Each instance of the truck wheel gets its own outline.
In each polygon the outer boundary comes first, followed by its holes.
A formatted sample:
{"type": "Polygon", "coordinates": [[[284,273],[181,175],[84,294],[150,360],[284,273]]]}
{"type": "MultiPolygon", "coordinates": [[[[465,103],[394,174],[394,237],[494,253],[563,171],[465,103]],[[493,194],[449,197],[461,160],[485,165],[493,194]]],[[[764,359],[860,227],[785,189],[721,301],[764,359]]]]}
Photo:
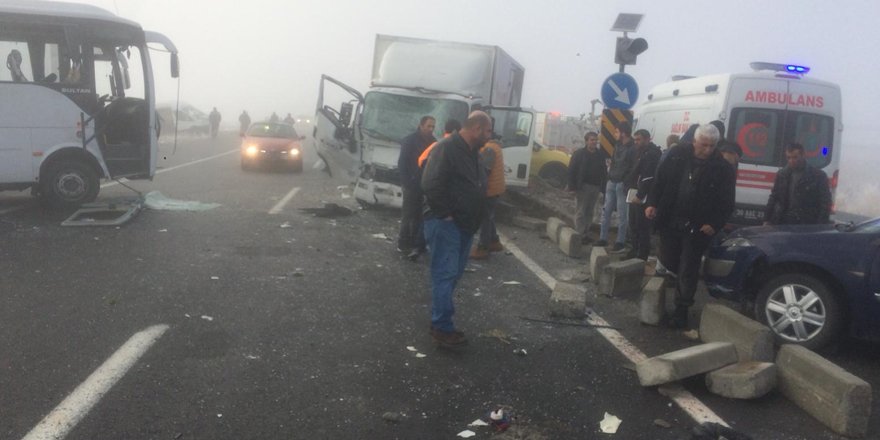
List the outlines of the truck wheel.
{"type": "Polygon", "coordinates": [[[542,166],[542,167],[539,171],[538,176],[555,188],[561,189],[565,187],[567,183],[568,173],[567,167],[562,162],[551,162],[542,166]]]}
{"type": "Polygon", "coordinates": [[[786,273],[772,278],[760,289],[755,304],[755,316],[758,321],[768,326],[774,333],[778,344],[788,343],[800,345],[813,350],[823,347],[836,338],[842,324],[842,312],[837,298],[826,283],[817,277],[802,273],[786,273]]]}
{"type": "Polygon", "coordinates": [[[95,200],[99,191],[99,177],[97,173],[92,167],[80,160],[67,159],[49,165],[40,186],[43,199],[50,207],[60,209],[75,208],[95,200]]]}

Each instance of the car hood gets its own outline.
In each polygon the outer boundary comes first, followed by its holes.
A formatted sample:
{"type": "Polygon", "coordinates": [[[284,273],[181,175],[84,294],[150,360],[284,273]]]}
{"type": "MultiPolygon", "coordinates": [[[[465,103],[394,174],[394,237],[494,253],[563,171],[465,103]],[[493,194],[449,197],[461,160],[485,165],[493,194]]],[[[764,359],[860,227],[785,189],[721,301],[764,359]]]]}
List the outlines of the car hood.
{"type": "Polygon", "coordinates": [[[832,224],[823,224],[819,225],[778,225],[766,226],[748,227],[737,229],[730,237],[756,238],[762,238],[773,239],[795,235],[830,234],[836,234],[840,231],[832,224]]]}
{"type": "Polygon", "coordinates": [[[255,137],[245,137],[242,142],[243,147],[255,146],[268,151],[275,151],[286,150],[292,147],[297,143],[294,140],[285,138],[255,137]]]}

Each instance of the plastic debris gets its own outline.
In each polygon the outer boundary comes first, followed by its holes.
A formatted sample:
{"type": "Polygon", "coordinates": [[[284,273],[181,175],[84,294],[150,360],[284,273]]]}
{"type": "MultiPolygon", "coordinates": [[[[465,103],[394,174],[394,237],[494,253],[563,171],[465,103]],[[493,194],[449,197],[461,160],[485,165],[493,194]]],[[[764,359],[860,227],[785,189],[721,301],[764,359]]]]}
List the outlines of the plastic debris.
{"type": "Polygon", "coordinates": [[[457,434],[458,437],[467,438],[469,438],[474,436],[477,434],[474,432],[469,430],[465,430],[457,434]]]}
{"type": "Polygon", "coordinates": [[[382,233],[371,234],[372,238],[373,238],[385,240],[389,240],[389,238],[386,234],[382,233]]]}
{"type": "Polygon", "coordinates": [[[191,318],[191,315],[187,313],[185,313],[185,317],[187,318],[191,318]]]}
{"type": "Polygon", "coordinates": [[[279,226],[283,229],[292,228],[292,225],[288,222],[285,222],[279,226]]]}
{"type": "Polygon", "coordinates": [[[480,426],[489,426],[489,423],[481,419],[477,419],[469,424],[468,425],[469,427],[480,426]]]}
{"type": "Polygon", "coordinates": [[[428,356],[422,353],[418,353],[414,356],[416,356],[416,358],[424,358],[428,356]]]}
{"type": "Polygon", "coordinates": [[[525,356],[528,354],[526,350],[518,348],[513,350],[513,353],[520,356],[525,356]]]}
{"type": "Polygon", "coordinates": [[[245,355],[245,358],[251,360],[255,360],[259,359],[259,357],[254,355],[245,355]]]}
{"type": "Polygon", "coordinates": [[[654,419],[653,424],[659,427],[660,427],[668,429],[672,427],[672,425],[668,422],[662,419],[654,419]]]}
{"type": "Polygon", "coordinates": [[[383,420],[393,423],[399,423],[403,420],[404,416],[400,413],[396,412],[385,412],[382,416],[383,420]]]}
{"type": "Polygon", "coordinates": [[[221,279],[217,276],[211,276],[211,280],[218,280],[221,279]]]}
{"type": "Polygon", "coordinates": [[[413,352],[417,352],[418,350],[413,346],[406,346],[407,350],[413,352]]]}
{"type": "Polygon", "coordinates": [[[517,281],[506,281],[502,282],[502,285],[522,285],[522,283],[517,281]]]}
{"type": "Polygon", "coordinates": [[[168,229],[161,229],[157,231],[161,233],[168,232],[168,229]]]}
{"type": "Polygon", "coordinates": [[[622,422],[622,420],[615,416],[605,412],[603,420],[600,421],[600,430],[604,433],[612,434],[616,433],[619,427],[622,422]]]}
{"type": "Polygon", "coordinates": [[[201,319],[208,321],[213,321],[214,318],[210,316],[206,315],[201,315],[201,319]]]}
{"type": "Polygon", "coordinates": [[[144,204],[147,208],[155,210],[178,211],[205,211],[217,208],[222,205],[215,203],[205,203],[194,201],[187,201],[171,199],[165,196],[160,191],[152,191],[147,193],[144,199],[144,204]]]}

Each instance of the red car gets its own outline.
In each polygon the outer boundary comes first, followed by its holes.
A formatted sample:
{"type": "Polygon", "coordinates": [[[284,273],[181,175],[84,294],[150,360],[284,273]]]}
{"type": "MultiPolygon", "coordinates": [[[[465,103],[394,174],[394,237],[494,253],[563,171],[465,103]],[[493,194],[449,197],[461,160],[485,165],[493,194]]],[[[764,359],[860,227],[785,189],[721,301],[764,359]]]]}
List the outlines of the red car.
{"type": "Polygon", "coordinates": [[[303,137],[298,135],[292,125],[284,123],[258,122],[251,125],[242,139],[241,150],[241,168],[246,171],[261,165],[280,167],[293,170],[295,172],[301,172],[303,168],[303,161],[301,143],[303,137]]]}

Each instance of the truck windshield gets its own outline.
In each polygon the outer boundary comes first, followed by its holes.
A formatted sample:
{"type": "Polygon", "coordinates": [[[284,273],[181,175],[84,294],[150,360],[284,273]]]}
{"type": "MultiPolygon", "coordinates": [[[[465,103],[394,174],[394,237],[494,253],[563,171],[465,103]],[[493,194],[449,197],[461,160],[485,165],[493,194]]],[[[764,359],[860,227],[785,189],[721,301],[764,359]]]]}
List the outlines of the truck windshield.
{"type": "Polygon", "coordinates": [[[468,107],[465,102],[452,100],[399,95],[382,92],[370,92],[366,94],[363,115],[362,126],[367,133],[397,142],[417,129],[421,117],[430,115],[436,119],[435,137],[441,137],[444,124],[448,119],[453,118],[462,123],[467,118],[468,107]]]}

